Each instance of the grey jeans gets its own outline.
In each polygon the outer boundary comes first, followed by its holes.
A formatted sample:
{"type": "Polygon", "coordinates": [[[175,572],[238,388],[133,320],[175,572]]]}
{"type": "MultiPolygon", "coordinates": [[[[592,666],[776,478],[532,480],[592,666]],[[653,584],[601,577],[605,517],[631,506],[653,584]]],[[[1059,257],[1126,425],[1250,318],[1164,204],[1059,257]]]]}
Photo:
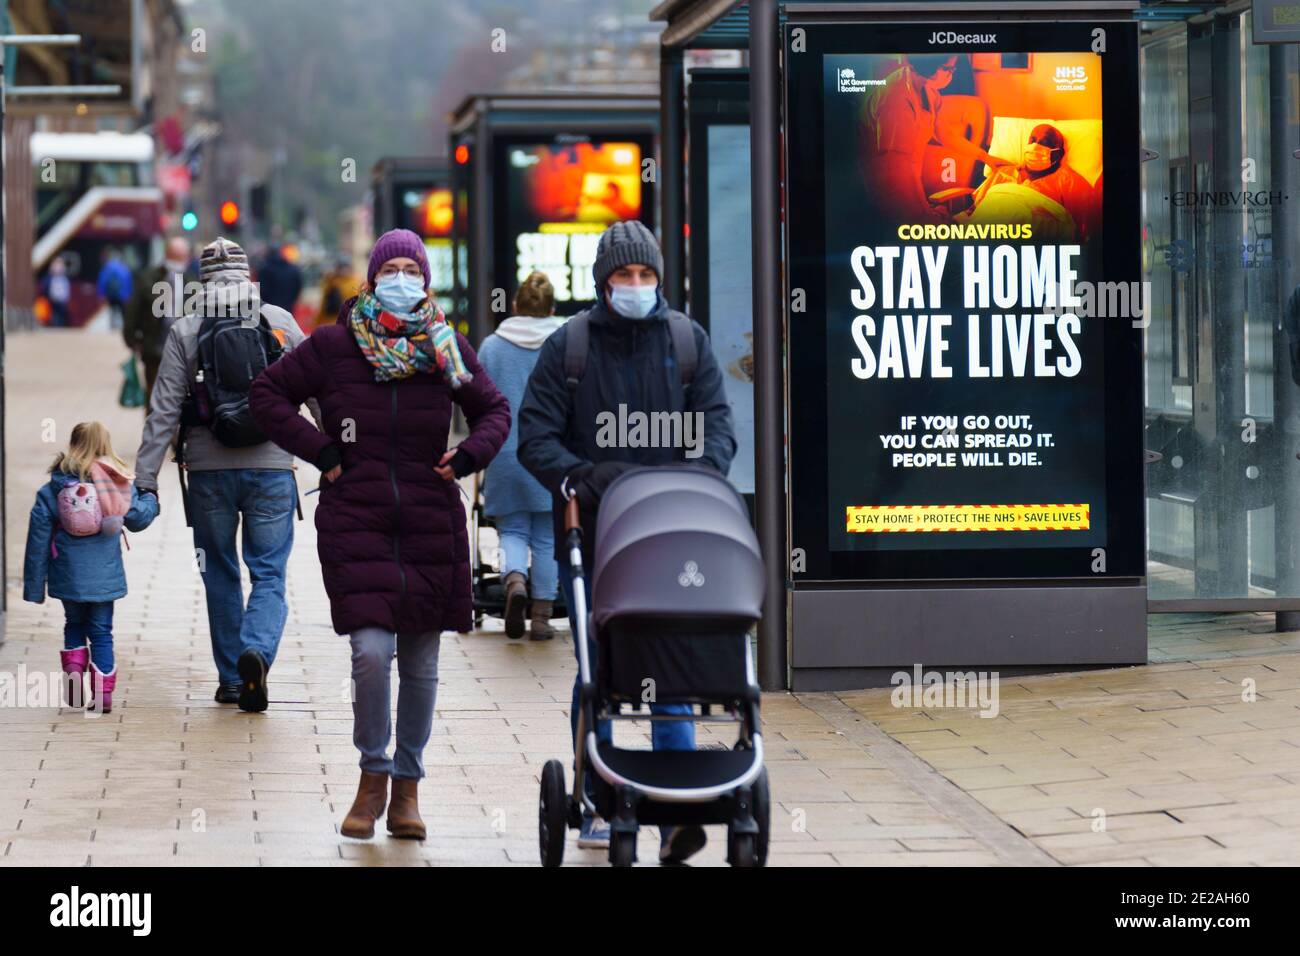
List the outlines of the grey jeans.
{"type": "Polygon", "coordinates": [[[421,779],[424,775],[422,754],[430,736],[438,682],[439,633],[433,632],[418,634],[396,634],[371,626],[351,633],[354,728],[353,741],[361,754],[360,767],[367,772],[387,774],[398,779],[421,779]],[[391,666],[394,654],[397,658],[399,682],[397,713],[396,751],[392,759],[386,755],[392,735],[391,666]]]}

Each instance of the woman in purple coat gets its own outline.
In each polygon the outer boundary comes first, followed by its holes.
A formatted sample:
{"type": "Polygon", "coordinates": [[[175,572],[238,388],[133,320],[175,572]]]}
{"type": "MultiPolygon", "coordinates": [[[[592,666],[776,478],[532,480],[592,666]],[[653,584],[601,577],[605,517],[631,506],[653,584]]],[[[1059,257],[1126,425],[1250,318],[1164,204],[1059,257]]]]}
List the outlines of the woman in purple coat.
{"type": "Polygon", "coordinates": [[[481,367],[467,341],[449,327],[427,291],[431,276],[422,241],[407,229],[382,235],[371,253],[366,284],[358,296],[345,304],[335,325],[322,328],[260,375],[249,393],[250,406],[270,440],[322,470],[322,492],[315,519],[320,561],[335,631],[349,635],[352,652],[354,742],[361,754],[359,790],[340,831],[347,837],[369,838],[388,801],[388,780],[393,779],[387,826],[391,835],[424,839],[426,831],[418,810],[417,788],[435,703],[440,631],[472,629],[472,608],[466,517],[455,478],[483,469],[500,449],[510,430],[510,408],[481,367]],[[387,755],[391,732],[390,667],[395,653],[399,672],[395,755],[387,755]],[[447,448],[454,402],[464,411],[471,433],[456,449],[447,448]],[[324,433],[299,414],[299,406],[312,397],[320,403],[324,433]]]}

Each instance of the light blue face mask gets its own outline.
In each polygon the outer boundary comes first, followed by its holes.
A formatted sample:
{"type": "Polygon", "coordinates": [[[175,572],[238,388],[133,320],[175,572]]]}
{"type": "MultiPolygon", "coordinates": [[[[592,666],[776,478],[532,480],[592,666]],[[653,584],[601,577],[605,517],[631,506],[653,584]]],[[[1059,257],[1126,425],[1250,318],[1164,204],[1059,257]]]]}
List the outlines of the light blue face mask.
{"type": "Polygon", "coordinates": [[[397,274],[380,278],[375,284],[375,294],[381,305],[386,309],[393,312],[408,313],[427,296],[422,277],[411,277],[402,272],[397,274]]]}
{"type": "Polygon", "coordinates": [[[633,319],[647,318],[654,310],[658,301],[658,285],[620,285],[611,283],[609,297],[610,306],[620,315],[633,319]]]}

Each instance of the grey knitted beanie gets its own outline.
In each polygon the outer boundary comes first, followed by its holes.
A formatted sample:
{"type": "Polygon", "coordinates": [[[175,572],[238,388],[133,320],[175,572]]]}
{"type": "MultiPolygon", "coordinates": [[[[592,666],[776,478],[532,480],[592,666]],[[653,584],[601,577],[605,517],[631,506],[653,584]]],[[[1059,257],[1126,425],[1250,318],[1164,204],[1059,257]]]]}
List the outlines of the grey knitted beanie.
{"type": "Polygon", "coordinates": [[[638,220],[629,220],[612,223],[600,237],[593,266],[593,274],[598,292],[603,293],[609,276],[620,267],[633,264],[642,264],[653,268],[662,283],[663,275],[663,259],[659,244],[653,232],[643,223],[638,220]]]}

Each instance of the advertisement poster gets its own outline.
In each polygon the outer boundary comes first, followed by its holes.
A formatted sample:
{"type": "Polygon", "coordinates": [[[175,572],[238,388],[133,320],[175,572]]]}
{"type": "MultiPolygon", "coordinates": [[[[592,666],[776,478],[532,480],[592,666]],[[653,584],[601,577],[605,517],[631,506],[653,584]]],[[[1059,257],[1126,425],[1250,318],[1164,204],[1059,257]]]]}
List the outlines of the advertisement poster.
{"type": "Polygon", "coordinates": [[[614,221],[637,218],[648,219],[649,199],[642,177],[642,158],[649,153],[649,144],[630,137],[593,140],[582,137],[564,137],[543,142],[504,142],[497,148],[497,196],[505,199],[496,206],[498,219],[497,282],[506,282],[509,295],[534,269],[546,273],[555,288],[557,314],[571,315],[593,304],[596,298],[591,270],[599,235],[614,221]]]}
{"type": "MultiPolygon", "coordinates": [[[[828,550],[881,555],[1054,550],[1104,554],[1111,542],[1108,485],[1113,456],[1107,421],[1108,341],[1140,317],[1139,289],[1109,282],[1104,194],[1109,125],[1104,106],[1108,62],[1082,38],[1056,47],[1061,32],[965,26],[970,32],[891,24],[864,36],[860,52],[826,52],[817,58],[821,119],[817,152],[822,190],[821,244],[825,252],[816,298],[824,325],[823,382],[791,385],[806,402],[820,389],[827,446],[823,520],[828,550]]],[[[1116,252],[1128,251],[1135,237],[1122,228],[1116,252]]],[[[792,312],[792,337],[802,317],[792,312]]]]}

